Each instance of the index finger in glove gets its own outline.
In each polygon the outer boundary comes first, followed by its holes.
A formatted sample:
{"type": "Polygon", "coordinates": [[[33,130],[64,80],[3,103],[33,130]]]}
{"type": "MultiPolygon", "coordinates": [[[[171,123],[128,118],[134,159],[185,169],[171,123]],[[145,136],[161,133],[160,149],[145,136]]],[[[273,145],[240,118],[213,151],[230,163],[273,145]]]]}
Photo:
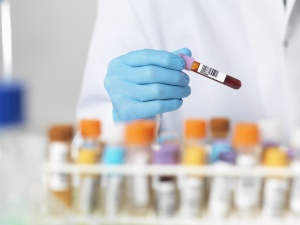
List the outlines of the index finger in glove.
{"type": "Polygon", "coordinates": [[[119,59],[123,61],[126,64],[132,67],[138,67],[143,66],[154,65],[170,69],[176,70],[180,70],[184,69],[185,65],[185,61],[179,56],[173,53],[172,53],[165,51],[149,49],[143,49],[145,50],[140,50],[131,52],[125,55],[119,57],[119,59]]]}

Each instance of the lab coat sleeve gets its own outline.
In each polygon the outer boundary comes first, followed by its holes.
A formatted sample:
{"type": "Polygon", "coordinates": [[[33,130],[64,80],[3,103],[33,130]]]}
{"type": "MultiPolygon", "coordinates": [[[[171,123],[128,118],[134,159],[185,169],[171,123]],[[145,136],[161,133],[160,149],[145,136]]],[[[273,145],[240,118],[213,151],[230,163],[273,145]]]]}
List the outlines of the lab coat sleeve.
{"type": "MultiPolygon", "coordinates": [[[[112,113],[112,105],[109,96],[104,87],[104,80],[110,60],[126,53],[137,49],[150,48],[152,47],[147,35],[144,31],[144,27],[135,10],[137,6],[129,0],[99,0],[98,5],[97,16],[93,36],[91,42],[81,90],[79,101],[77,107],[77,119],[79,120],[83,118],[97,118],[104,122],[113,122],[112,113]]],[[[134,3],[143,4],[137,1],[134,3]]]]}

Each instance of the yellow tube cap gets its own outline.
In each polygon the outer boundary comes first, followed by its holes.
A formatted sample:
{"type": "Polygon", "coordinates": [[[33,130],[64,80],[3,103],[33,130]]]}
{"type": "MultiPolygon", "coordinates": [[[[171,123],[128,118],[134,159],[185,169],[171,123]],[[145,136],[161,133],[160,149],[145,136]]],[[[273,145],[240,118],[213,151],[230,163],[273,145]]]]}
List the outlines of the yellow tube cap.
{"type": "Polygon", "coordinates": [[[203,146],[191,146],[186,148],[183,154],[183,164],[186,165],[202,165],[206,163],[206,157],[205,150],[203,146]]]}
{"type": "Polygon", "coordinates": [[[93,151],[89,149],[80,149],[78,159],[78,164],[94,164],[98,163],[99,153],[97,151],[93,151]]]}
{"type": "Polygon", "coordinates": [[[287,166],[288,164],[288,158],[286,153],[279,148],[270,148],[265,151],[265,152],[263,160],[263,164],[264,166],[273,167],[278,167],[287,166]]]}

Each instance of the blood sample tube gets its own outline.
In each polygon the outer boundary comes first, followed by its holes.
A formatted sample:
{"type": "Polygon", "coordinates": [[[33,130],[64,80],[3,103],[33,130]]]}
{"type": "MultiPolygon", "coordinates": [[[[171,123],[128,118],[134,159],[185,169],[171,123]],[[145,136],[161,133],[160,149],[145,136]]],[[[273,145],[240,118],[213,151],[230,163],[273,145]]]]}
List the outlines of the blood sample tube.
{"type": "MultiPolygon", "coordinates": [[[[198,216],[203,210],[204,205],[203,205],[205,198],[205,185],[206,187],[205,177],[201,176],[196,176],[187,174],[186,176],[180,176],[178,185],[180,192],[180,208],[179,210],[180,216],[188,218],[192,217],[194,218],[198,216]]],[[[206,154],[204,146],[198,145],[193,146],[189,146],[185,148],[183,153],[182,160],[182,164],[188,166],[198,166],[206,164],[206,154]]]]}
{"type": "MultiPolygon", "coordinates": [[[[150,163],[152,150],[151,147],[155,137],[155,121],[148,121],[136,121],[126,125],[125,131],[126,153],[126,163],[133,165],[140,166],[146,165],[150,163]]],[[[135,175],[128,177],[127,181],[128,199],[128,209],[130,214],[139,215],[143,215],[147,213],[149,209],[150,205],[150,180],[148,176],[144,175],[135,175]]]]}
{"type": "MultiPolygon", "coordinates": [[[[102,177],[102,182],[105,184],[101,184],[104,186],[104,193],[103,197],[104,201],[104,206],[105,214],[108,216],[115,216],[120,212],[122,204],[122,197],[124,188],[123,181],[124,180],[122,175],[114,173],[115,174],[108,174],[102,177]]],[[[109,145],[105,147],[103,157],[103,164],[108,165],[123,165],[125,151],[123,147],[121,146],[115,146],[109,145]]]]}
{"type": "MultiPolygon", "coordinates": [[[[80,132],[83,139],[83,142],[79,150],[78,160],[78,164],[83,165],[96,165],[99,161],[100,151],[101,151],[99,143],[99,137],[101,133],[101,121],[94,119],[85,119],[80,121],[80,132]]],[[[94,174],[84,173],[80,175],[80,181],[79,194],[78,198],[79,202],[78,205],[80,213],[85,214],[89,214],[96,210],[99,205],[99,184],[100,176],[94,174]]]]}
{"type": "MultiPolygon", "coordinates": [[[[175,176],[161,176],[153,178],[153,182],[157,181],[155,185],[154,184],[155,198],[156,212],[158,216],[167,217],[171,217],[176,214],[177,204],[177,195],[176,180],[175,176]]],[[[178,162],[179,150],[179,145],[174,143],[165,143],[161,145],[155,145],[152,158],[154,164],[159,165],[173,165],[178,162]]]]}
{"type": "MultiPolygon", "coordinates": [[[[71,162],[70,151],[70,144],[73,137],[73,127],[70,125],[53,125],[49,130],[49,142],[48,159],[49,163],[53,164],[60,165],[71,162]]],[[[63,173],[51,173],[49,176],[48,187],[51,192],[63,205],[67,207],[71,207],[72,203],[72,196],[71,177],[69,174],[63,173]]]]}
{"type": "MultiPolygon", "coordinates": [[[[122,174],[114,173],[110,173],[102,176],[101,181],[101,187],[102,187],[100,199],[103,199],[103,204],[104,214],[110,217],[116,216],[122,210],[123,206],[123,202],[122,202],[125,190],[124,176],[122,174]]],[[[102,161],[103,165],[122,165],[125,159],[124,138],[124,124],[113,124],[106,126],[102,138],[105,143],[105,147],[103,152],[102,161]]]]}
{"type": "MultiPolygon", "coordinates": [[[[262,216],[270,218],[277,218],[283,216],[285,209],[288,191],[288,180],[283,177],[277,176],[269,177],[265,178],[264,184],[264,188],[262,206],[262,216]]],[[[266,167],[273,167],[277,168],[284,167],[288,166],[288,158],[285,152],[282,149],[274,147],[269,149],[265,153],[263,161],[263,165],[266,167]]]]}
{"type": "MultiPolygon", "coordinates": [[[[201,119],[186,119],[184,127],[184,150],[182,154],[182,164],[189,166],[197,166],[206,164],[206,150],[205,146],[206,130],[206,121],[201,119]]],[[[205,186],[205,177],[188,175],[186,176],[179,176],[178,184],[180,191],[180,207],[179,212],[181,216],[186,217],[196,217],[200,214],[203,209],[204,196],[205,186]]]]}
{"type": "Polygon", "coordinates": [[[196,61],[191,57],[183,54],[179,54],[179,56],[183,58],[186,62],[185,69],[189,71],[191,70],[192,71],[199,74],[211,79],[234,89],[239,89],[242,85],[241,81],[224,73],[218,71],[210,67],[200,63],[196,61]]]}
{"type": "Polygon", "coordinates": [[[231,147],[227,140],[229,131],[230,123],[229,119],[227,118],[212,118],[210,121],[211,144],[210,154],[210,161],[213,163],[218,160],[220,153],[224,152],[231,151],[231,147]]]}
{"type": "MultiPolygon", "coordinates": [[[[250,169],[258,165],[259,161],[258,154],[260,147],[260,135],[259,130],[256,124],[250,123],[237,123],[234,129],[233,136],[233,145],[237,153],[236,164],[237,168],[246,168],[250,169]]],[[[235,194],[234,199],[235,207],[239,215],[243,217],[247,217],[252,216],[257,213],[259,205],[260,199],[261,179],[253,177],[244,176],[237,178],[235,188],[235,194]]]]}
{"type": "MultiPolygon", "coordinates": [[[[233,181],[233,177],[223,176],[217,176],[212,178],[211,179],[210,194],[208,204],[208,210],[211,216],[220,218],[225,217],[229,214],[232,204],[233,189],[232,187],[233,181]]],[[[223,152],[218,156],[217,160],[213,165],[213,167],[219,169],[220,171],[225,170],[232,167],[235,161],[236,154],[232,151],[226,151],[228,152],[223,152]]],[[[230,148],[229,143],[228,146],[230,148]]]]}
{"type": "MultiPolygon", "coordinates": [[[[289,157],[291,161],[290,166],[291,170],[299,171],[300,169],[300,128],[297,128],[292,134],[291,140],[290,143],[290,148],[288,152],[289,157]]],[[[291,181],[291,187],[289,199],[289,210],[290,208],[292,214],[297,217],[300,217],[300,177],[296,175],[291,181]]]]}

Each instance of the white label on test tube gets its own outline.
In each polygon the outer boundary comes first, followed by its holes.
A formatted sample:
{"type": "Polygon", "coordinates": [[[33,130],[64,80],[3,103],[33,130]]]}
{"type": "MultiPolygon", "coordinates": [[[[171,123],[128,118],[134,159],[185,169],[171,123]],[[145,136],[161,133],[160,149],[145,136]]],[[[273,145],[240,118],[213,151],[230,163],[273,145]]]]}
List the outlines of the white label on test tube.
{"type": "Polygon", "coordinates": [[[259,201],[259,196],[260,182],[259,178],[245,177],[240,177],[242,178],[238,178],[236,182],[237,182],[235,196],[235,204],[237,209],[242,213],[247,213],[251,214],[257,209],[259,201]]]}
{"type": "MultiPolygon", "coordinates": [[[[67,143],[61,142],[53,142],[49,144],[49,163],[54,164],[60,164],[67,163],[68,161],[69,146],[67,143]]],[[[55,191],[64,191],[68,189],[70,185],[69,180],[69,175],[67,174],[57,173],[53,173],[49,175],[49,179],[48,184],[50,190],[55,191]]]]}
{"type": "Polygon", "coordinates": [[[180,208],[180,212],[181,216],[195,217],[199,214],[202,209],[203,198],[204,190],[204,180],[203,178],[195,177],[186,177],[182,179],[181,187],[180,208]]]}
{"type": "MultiPolygon", "coordinates": [[[[299,216],[300,214],[300,177],[295,177],[297,178],[293,178],[291,184],[291,190],[289,202],[289,206],[292,213],[299,216]]],[[[294,170],[299,171],[300,169],[300,161],[296,160],[298,161],[293,161],[291,164],[291,169],[294,170]]]]}
{"type": "Polygon", "coordinates": [[[263,200],[263,204],[262,211],[263,215],[267,217],[274,218],[282,216],[283,211],[285,206],[286,197],[288,185],[287,180],[284,179],[268,178],[265,182],[263,200]]]}
{"type": "Polygon", "coordinates": [[[67,143],[59,142],[53,142],[49,144],[49,161],[51,164],[64,163],[68,162],[69,158],[68,160],[69,147],[67,143]]]}
{"type": "Polygon", "coordinates": [[[132,197],[133,205],[137,207],[145,207],[148,205],[149,201],[148,182],[148,180],[146,176],[137,175],[132,178],[132,197]]]}
{"type": "Polygon", "coordinates": [[[63,191],[68,190],[70,186],[69,181],[69,175],[65,174],[50,174],[49,177],[49,181],[48,185],[50,190],[53,191],[63,191]]]}
{"type": "MultiPolygon", "coordinates": [[[[260,189],[261,185],[261,180],[260,178],[250,177],[240,177],[236,179],[235,194],[235,205],[238,211],[241,215],[245,215],[245,216],[253,214],[257,209],[259,204],[260,189]]],[[[237,166],[243,168],[247,168],[251,169],[251,167],[256,165],[257,163],[257,159],[255,155],[241,154],[242,155],[238,155],[236,162],[237,166]]]]}
{"type": "MultiPolygon", "coordinates": [[[[209,210],[211,215],[213,216],[224,217],[229,211],[231,207],[232,199],[232,178],[226,177],[213,177],[211,181],[211,190],[209,200],[209,210]]],[[[228,167],[230,165],[222,165],[218,163],[217,162],[216,166],[226,166],[228,167]]]]}
{"type": "Polygon", "coordinates": [[[294,215],[300,215],[300,178],[294,178],[292,181],[290,197],[290,203],[289,201],[290,209],[294,215]]]}
{"type": "Polygon", "coordinates": [[[122,176],[116,175],[107,176],[107,177],[105,201],[105,208],[106,212],[109,216],[116,215],[118,212],[120,208],[121,185],[122,181],[122,176]]]}
{"type": "Polygon", "coordinates": [[[176,186],[175,181],[161,181],[157,184],[156,193],[156,204],[157,212],[159,216],[173,216],[176,212],[176,186]]]}
{"type": "MultiPolygon", "coordinates": [[[[131,182],[132,184],[132,188],[131,192],[132,202],[135,207],[147,207],[149,203],[149,181],[147,176],[139,175],[134,175],[136,176],[132,176],[131,182]]],[[[131,160],[132,160],[131,163],[135,165],[144,165],[148,163],[148,155],[141,152],[134,155],[131,160]]]]}
{"type": "Polygon", "coordinates": [[[99,185],[97,177],[93,176],[84,176],[82,177],[81,178],[81,186],[79,200],[79,204],[80,212],[85,213],[83,214],[91,213],[94,209],[96,207],[97,197],[98,197],[97,193],[99,185]]]}
{"type": "Polygon", "coordinates": [[[227,75],[205,65],[201,64],[198,69],[197,72],[208,77],[223,83],[224,82],[227,75]]]}
{"type": "Polygon", "coordinates": [[[153,175],[152,178],[152,189],[156,190],[158,188],[159,182],[160,177],[156,175],[153,175]]]}

